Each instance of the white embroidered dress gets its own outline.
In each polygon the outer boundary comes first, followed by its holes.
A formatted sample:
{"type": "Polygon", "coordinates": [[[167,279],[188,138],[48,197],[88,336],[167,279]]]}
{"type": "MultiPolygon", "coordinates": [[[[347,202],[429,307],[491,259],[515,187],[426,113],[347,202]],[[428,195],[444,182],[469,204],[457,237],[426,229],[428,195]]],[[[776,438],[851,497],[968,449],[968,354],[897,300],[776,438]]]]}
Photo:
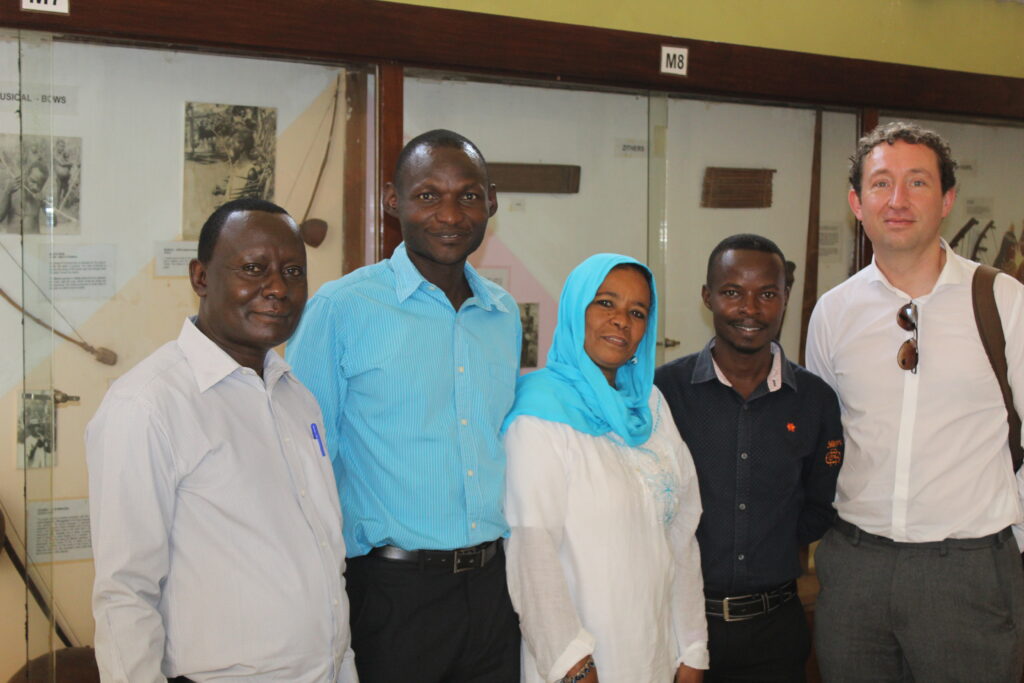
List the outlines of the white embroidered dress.
{"type": "Polygon", "coordinates": [[[597,437],[578,432],[567,425],[529,416],[518,416],[504,437],[508,461],[506,514],[512,530],[507,545],[509,589],[523,632],[523,682],[558,681],[578,661],[592,652],[602,683],[669,683],[681,662],[696,668],[707,668],[706,627],[699,550],[694,534],[702,511],[693,460],[680,436],[660,392],[654,388],[649,401],[654,424],[649,441],[632,449],[614,434],[597,437]]]}

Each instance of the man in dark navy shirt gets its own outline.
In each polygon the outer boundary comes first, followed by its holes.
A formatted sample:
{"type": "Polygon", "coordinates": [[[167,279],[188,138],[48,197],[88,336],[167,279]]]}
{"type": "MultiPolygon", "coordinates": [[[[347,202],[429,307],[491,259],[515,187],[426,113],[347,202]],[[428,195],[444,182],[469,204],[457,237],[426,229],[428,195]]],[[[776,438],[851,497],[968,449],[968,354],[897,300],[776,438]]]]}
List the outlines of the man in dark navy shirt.
{"type": "Polygon", "coordinates": [[[783,252],[769,239],[755,235],[737,235],[724,239],[711,253],[702,298],[713,315],[715,336],[703,350],[659,367],[654,381],[665,396],[676,423],[694,458],[704,511],[697,535],[701,553],[708,619],[710,666],[704,682],[741,681],[802,681],[811,640],[794,580],[801,574],[799,548],[820,538],[836,518],[832,503],[843,454],[843,435],[837,398],[827,383],[786,359],[777,339],[788,297],[783,252]]]}

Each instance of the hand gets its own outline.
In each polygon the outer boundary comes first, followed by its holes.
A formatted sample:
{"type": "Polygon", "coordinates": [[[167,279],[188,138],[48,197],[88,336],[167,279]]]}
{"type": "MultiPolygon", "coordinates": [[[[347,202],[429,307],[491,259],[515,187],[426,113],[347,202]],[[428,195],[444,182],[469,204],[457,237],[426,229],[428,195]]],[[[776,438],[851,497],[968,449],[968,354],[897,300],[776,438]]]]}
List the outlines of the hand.
{"type": "Polygon", "coordinates": [[[692,668],[682,663],[677,670],[674,681],[674,683],[701,683],[703,680],[703,670],[692,668]]]}
{"type": "MultiPolygon", "coordinates": [[[[571,680],[577,674],[582,670],[591,659],[592,655],[587,655],[572,666],[563,678],[571,680]]],[[[599,683],[597,668],[595,664],[584,678],[580,679],[580,683],[599,683]]]]}
{"type": "Polygon", "coordinates": [[[21,186],[21,178],[20,174],[18,175],[12,176],[8,184],[5,188],[5,192],[7,195],[11,195],[18,190],[21,186]]]}

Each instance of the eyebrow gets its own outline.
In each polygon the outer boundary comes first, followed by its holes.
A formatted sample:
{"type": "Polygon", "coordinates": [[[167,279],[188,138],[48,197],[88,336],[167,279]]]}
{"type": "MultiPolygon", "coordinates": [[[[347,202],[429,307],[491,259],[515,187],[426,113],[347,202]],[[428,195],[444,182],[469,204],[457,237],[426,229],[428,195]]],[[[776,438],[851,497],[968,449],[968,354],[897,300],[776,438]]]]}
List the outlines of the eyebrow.
{"type": "MultiPolygon", "coordinates": [[[[729,287],[741,289],[746,288],[742,285],[738,283],[734,282],[725,282],[718,285],[717,288],[729,287]]],[[[761,287],[760,288],[761,290],[770,289],[779,289],[779,286],[774,282],[761,287]]]]}
{"type": "MultiPolygon", "coordinates": [[[[932,171],[926,168],[911,168],[905,172],[910,174],[917,173],[929,175],[935,175],[932,171]]],[[[884,167],[870,172],[869,177],[873,177],[880,174],[890,174],[894,173],[889,169],[884,167]]]]}
{"type": "MultiPolygon", "coordinates": [[[[478,189],[487,190],[485,182],[479,179],[467,178],[461,184],[455,185],[459,190],[464,191],[468,189],[478,189]]],[[[439,184],[437,180],[430,177],[421,179],[419,182],[408,185],[408,190],[413,190],[437,187],[439,184]]]]}
{"type": "MultiPolygon", "coordinates": [[[[606,291],[600,290],[595,294],[595,298],[602,296],[610,297],[612,298],[619,299],[623,298],[617,293],[612,291],[606,291]]],[[[630,303],[637,305],[649,310],[649,305],[641,301],[637,300],[630,303]]]]}

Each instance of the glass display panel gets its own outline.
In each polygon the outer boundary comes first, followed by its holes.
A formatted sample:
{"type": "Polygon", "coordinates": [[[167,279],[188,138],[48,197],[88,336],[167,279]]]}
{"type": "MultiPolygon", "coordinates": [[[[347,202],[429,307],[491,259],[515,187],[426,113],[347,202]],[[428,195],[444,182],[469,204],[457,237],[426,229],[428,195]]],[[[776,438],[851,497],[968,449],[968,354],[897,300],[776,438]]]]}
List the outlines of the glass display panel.
{"type": "Polygon", "coordinates": [[[498,211],[489,223],[486,240],[469,261],[509,290],[519,303],[526,333],[523,370],[543,366],[556,321],[557,304],[563,282],[571,269],[595,252],[618,252],[646,261],[648,249],[647,228],[648,101],[643,95],[545,88],[438,78],[414,77],[405,79],[404,128],[407,140],[432,128],[449,128],[476,142],[489,164],[506,163],[552,164],[579,166],[579,192],[505,192],[498,182],[498,211]]]}
{"type": "Polygon", "coordinates": [[[912,121],[937,132],[949,143],[954,159],[958,162],[957,179],[957,198],[942,227],[942,235],[958,254],[973,260],[996,266],[1024,282],[1024,206],[1024,195],[1020,190],[1021,179],[1024,175],[1024,127],[1017,125],[930,119],[911,116],[886,115],[879,118],[882,124],[897,120],[912,121]]]}
{"type": "MultiPolygon", "coordinates": [[[[282,205],[298,220],[317,217],[327,224],[326,238],[316,247],[308,247],[310,291],[341,275],[347,121],[347,89],[359,82],[364,102],[373,77],[363,68],[59,41],[48,36],[9,32],[0,37],[0,60],[8,77],[0,89],[0,191],[14,195],[20,215],[0,211],[0,286],[12,301],[0,300],[0,437],[9,446],[0,450],[0,502],[13,552],[0,555],[0,680],[7,680],[31,659],[94,641],[91,602],[93,568],[88,526],[88,490],[83,433],[111,383],[161,345],[176,339],[184,318],[198,309],[186,273],[203,220],[221,202],[243,196],[261,196],[282,205]],[[24,563],[40,597],[33,596],[15,565],[24,563]]],[[[359,134],[373,133],[372,114],[359,134]]],[[[349,169],[370,177],[365,168],[349,169]]]]}

